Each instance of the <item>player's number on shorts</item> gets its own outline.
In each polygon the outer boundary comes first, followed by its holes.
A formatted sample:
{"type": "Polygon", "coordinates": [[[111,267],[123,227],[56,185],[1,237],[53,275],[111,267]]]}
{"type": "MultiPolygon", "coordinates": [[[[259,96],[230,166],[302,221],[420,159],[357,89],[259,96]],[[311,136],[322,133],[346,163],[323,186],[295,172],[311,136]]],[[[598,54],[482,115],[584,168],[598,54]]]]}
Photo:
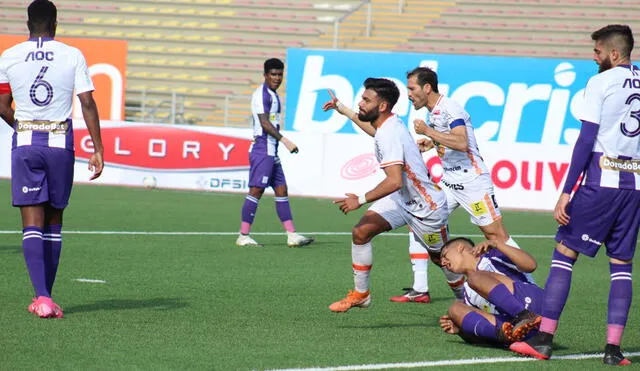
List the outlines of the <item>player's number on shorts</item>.
{"type": "MultiPolygon", "coordinates": [[[[628,137],[634,137],[640,134],[640,110],[630,111],[630,117],[636,120],[635,130],[630,130],[627,128],[628,124],[623,122],[621,124],[621,130],[624,135],[628,137]]],[[[633,94],[628,97],[625,103],[628,105],[632,105],[636,101],[640,101],[640,94],[633,94]]]]}
{"type": "Polygon", "coordinates": [[[43,66],[34,81],[30,88],[30,97],[32,102],[37,106],[41,107],[46,106],[51,103],[53,96],[53,88],[48,81],[44,80],[44,76],[47,71],[49,67],[47,66],[43,66]],[[38,90],[42,88],[46,89],[46,97],[43,99],[39,99],[37,95],[38,90]]]}

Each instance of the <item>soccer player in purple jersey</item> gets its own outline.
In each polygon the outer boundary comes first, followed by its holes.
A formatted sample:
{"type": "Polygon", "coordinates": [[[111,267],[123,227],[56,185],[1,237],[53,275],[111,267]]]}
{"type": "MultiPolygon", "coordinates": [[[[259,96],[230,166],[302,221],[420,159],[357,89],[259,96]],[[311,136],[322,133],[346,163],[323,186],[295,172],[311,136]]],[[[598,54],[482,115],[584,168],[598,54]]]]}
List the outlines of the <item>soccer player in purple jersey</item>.
{"type": "Polygon", "coordinates": [[[28,310],[42,318],[62,318],[63,313],[60,307],[52,301],[51,296],[61,254],[63,213],[68,203],[73,183],[74,165],[74,142],[71,115],[74,90],[80,102],[84,119],[93,142],[94,151],[89,161],[89,170],[94,172],[91,180],[98,178],[103,170],[103,153],[98,112],[92,93],[94,89],[84,57],[80,51],[55,40],[57,10],[54,4],[47,0],[35,0],[28,7],[29,40],[8,49],[0,57],[0,117],[14,128],[11,159],[12,204],[20,209],[23,226],[23,250],[27,268],[36,296],[28,310]],[[10,106],[15,100],[15,112],[10,106]]]}
{"type": "Polygon", "coordinates": [[[467,342],[476,343],[495,343],[503,346],[512,342],[521,340],[539,325],[540,317],[534,313],[539,312],[544,292],[535,283],[527,273],[533,272],[537,266],[535,259],[525,251],[496,240],[487,240],[475,245],[469,238],[459,237],[448,241],[442,249],[441,257],[442,265],[453,272],[468,276],[464,286],[464,302],[455,301],[448,310],[448,314],[440,318],[441,329],[450,334],[457,334],[467,342]]]}
{"type": "Polygon", "coordinates": [[[259,201],[267,187],[272,187],[275,194],[275,204],[277,213],[287,233],[287,243],[289,247],[298,247],[307,245],[313,242],[314,238],[308,238],[296,232],[288,198],[288,191],[285,177],[278,153],[278,143],[282,143],[292,153],[298,153],[298,147],[279,132],[280,126],[282,106],[277,91],[282,82],[284,70],[283,62],[275,58],[264,61],[264,83],[259,85],[252,97],[252,109],[254,142],[250,150],[249,192],[242,207],[240,234],[236,241],[236,246],[263,246],[249,236],[251,226],[254,220],[259,201]]]}
{"type": "Polygon", "coordinates": [[[594,32],[591,37],[594,42],[594,60],[599,66],[599,74],[590,78],[584,92],[584,101],[580,115],[582,127],[574,148],[567,179],[554,211],[554,217],[560,225],[555,238],[557,244],[553,253],[550,271],[546,284],[539,334],[525,342],[511,344],[512,351],[545,360],[551,356],[553,338],[570,289],[573,267],[580,253],[594,258],[603,243],[609,259],[611,285],[609,294],[607,336],[603,362],[608,365],[626,365],[632,363],[621,353],[620,344],[632,299],[632,260],[636,247],[640,222],[640,69],[629,62],[634,42],[631,29],[625,25],[609,25],[594,32]],[[571,198],[571,191],[582,173],[586,179],[571,198]]]}

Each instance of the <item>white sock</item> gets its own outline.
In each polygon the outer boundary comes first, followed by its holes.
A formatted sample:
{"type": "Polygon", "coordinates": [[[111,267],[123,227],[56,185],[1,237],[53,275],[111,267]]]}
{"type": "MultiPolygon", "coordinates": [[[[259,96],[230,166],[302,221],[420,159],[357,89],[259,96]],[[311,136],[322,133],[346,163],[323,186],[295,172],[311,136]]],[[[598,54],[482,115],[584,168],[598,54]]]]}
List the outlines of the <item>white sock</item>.
{"type": "Polygon", "coordinates": [[[354,280],[355,290],[362,293],[369,291],[369,277],[372,266],[373,257],[372,250],[372,244],[370,242],[363,245],[357,245],[352,243],[352,263],[354,275],[354,280]]]}
{"type": "Polygon", "coordinates": [[[412,288],[416,291],[421,292],[428,292],[428,262],[429,258],[428,251],[417,238],[414,233],[410,233],[409,240],[409,248],[410,258],[414,275],[414,279],[412,288]]]}

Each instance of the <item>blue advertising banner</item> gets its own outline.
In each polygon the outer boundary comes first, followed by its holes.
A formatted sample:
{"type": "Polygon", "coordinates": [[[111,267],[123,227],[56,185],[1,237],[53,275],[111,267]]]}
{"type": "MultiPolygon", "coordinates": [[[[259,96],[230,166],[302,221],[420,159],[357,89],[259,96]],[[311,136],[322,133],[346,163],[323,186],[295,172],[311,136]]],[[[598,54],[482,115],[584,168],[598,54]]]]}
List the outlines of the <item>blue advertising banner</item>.
{"type": "Polygon", "coordinates": [[[440,92],[460,102],[470,114],[478,140],[505,143],[534,143],[558,145],[575,143],[581,123],[576,118],[582,99],[582,92],[588,79],[597,73],[597,65],[592,61],[510,57],[446,55],[294,49],[289,49],[287,56],[287,97],[285,129],[302,132],[333,133],[356,133],[359,129],[346,118],[333,111],[322,112],[322,104],[330,99],[326,89],[333,89],[340,101],[356,109],[362,93],[362,82],[368,77],[384,77],[394,80],[400,88],[401,96],[394,110],[406,123],[412,123],[415,118],[425,119],[428,114],[425,108],[416,112],[407,98],[406,83],[406,73],[418,66],[426,66],[438,71],[440,92]]]}

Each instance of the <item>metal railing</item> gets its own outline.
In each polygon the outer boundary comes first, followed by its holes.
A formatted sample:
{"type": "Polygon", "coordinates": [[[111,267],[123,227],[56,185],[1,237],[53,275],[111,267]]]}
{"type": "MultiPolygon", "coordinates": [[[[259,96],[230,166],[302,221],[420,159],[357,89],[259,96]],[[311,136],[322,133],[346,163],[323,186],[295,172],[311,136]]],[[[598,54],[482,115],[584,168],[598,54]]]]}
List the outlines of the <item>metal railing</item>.
{"type": "MultiPolygon", "coordinates": [[[[364,0],[355,7],[355,8],[340,17],[334,21],[333,34],[333,48],[338,50],[339,43],[340,25],[343,21],[354,13],[359,10],[364,6],[366,6],[366,13],[365,37],[371,37],[372,23],[373,12],[372,7],[372,0],[364,0]]],[[[397,11],[399,14],[403,13],[406,4],[406,0],[398,0],[398,6],[397,11]]]]}
{"type": "Polygon", "coordinates": [[[147,90],[140,90],[139,98],[132,97],[132,92],[128,90],[127,99],[125,104],[126,120],[153,123],[178,124],[182,124],[193,123],[185,121],[185,96],[174,91],[170,93],[169,99],[163,99],[159,101],[149,99],[147,90]]]}
{"type": "Polygon", "coordinates": [[[250,127],[252,122],[251,111],[251,95],[227,95],[224,100],[223,115],[223,126],[250,127]],[[233,109],[237,107],[239,109],[233,109]]]}
{"type": "Polygon", "coordinates": [[[367,8],[367,15],[366,20],[365,33],[366,37],[371,37],[372,17],[372,5],[371,0],[364,0],[355,7],[355,8],[340,17],[334,21],[334,27],[333,48],[336,49],[338,48],[338,42],[340,30],[340,24],[348,17],[357,11],[364,6],[368,7],[367,8]]]}
{"type": "Polygon", "coordinates": [[[404,12],[405,2],[405,0],[398,0],[398,13],[400,14],[404,12]]]}

